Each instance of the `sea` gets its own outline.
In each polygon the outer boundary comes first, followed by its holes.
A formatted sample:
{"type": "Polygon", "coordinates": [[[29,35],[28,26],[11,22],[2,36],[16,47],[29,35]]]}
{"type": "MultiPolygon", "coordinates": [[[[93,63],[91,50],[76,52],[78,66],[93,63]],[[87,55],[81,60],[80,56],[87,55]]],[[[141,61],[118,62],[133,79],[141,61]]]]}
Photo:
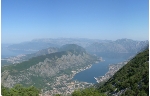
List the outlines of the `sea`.
{"type": "Polygon", "coordinates": [[[35,53],[37,51],[32,51],[18,50],[10,50],[6,48],[2,47],[1,50],[1,58],[8,58],[14,56],[16,56],[22,54],[28,54],[35,53]]]}
{"type": "Polygon", "coordinates": [[[109,69],[109,65],[112,64],[116,64],[127,60],[130,59],[131,54],[128,54],[127,56],[127,53],[125,57],[121,57],[117,56],[116,58],[108,57],[104,57],[102,56],[104,61],[102,61],[98,63],[92,64],[92,67],[89,69],[82,71],[78,73],[74,76],[73,80],[75,80],[83,82],[93,83],[97,83],[95,79],[93,78],[96,77],[103,76],[107,73],[109,69]]]}
{"type": "MultiPolygon", "coordinates": [[[[132,56],[134,55],[132,54],[115,54],[115,56],[111,54],[105,55],[101,54],[103,55],[98,55],[102,57],[104,61],[102,61],[98,63],[92,64],[92,67],[89,69],[82,71],[78,73],[74,76],[73,80],[81,81],[91,83],[96,83],[96,79],[95,81],[94,77],[104,76],[108,71],[109,69],[109,64],[115,64],[125,61],[131,57],[132,56]]],[[[16,56],[22,54],[27,54],[34,53],[34,52],[19,50],[15,51],[9,50],[6,48],[2,47],[1,52],[2,52],[1,54],[1,58],[7,58],[12,56],[16,56]]]]}

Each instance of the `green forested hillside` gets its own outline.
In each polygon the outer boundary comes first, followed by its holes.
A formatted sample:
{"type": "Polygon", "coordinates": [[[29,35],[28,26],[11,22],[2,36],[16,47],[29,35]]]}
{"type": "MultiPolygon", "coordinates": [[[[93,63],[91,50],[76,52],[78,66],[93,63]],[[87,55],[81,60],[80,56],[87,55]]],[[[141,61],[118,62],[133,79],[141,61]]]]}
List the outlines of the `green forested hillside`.
{"type": "MultiPolygon", "coordinates": [[[[94,88],[86,88],[87,89],[77,90],[73,92],[73,93],[71,94],[72,96],[112,96],[112,95],[115,95],[115,96],[148,96],[149,95],[149,49],[146,49],[146,50],[138,54],[132,59],[123,67],[119,71],[115,73],[115,75],[111,78],[103,85],[99,87],[94,88]]],[[[24,87],[14,87],[12,89],[9,89],[2,87],[2,94],[8,94],[8,95],[3,95],[3,96],[38,96],[39,92],[36,88],[30,87],[29,88],[24,88],[24,87]],[[20,94],[31,94],[31,93],[35,95],[20,95],[20,94]],[[10,94],[12,93],[15,94],[15,95],[9,95],[10,94]],[[22,91],[21,92],[19,91],[21,89],[22,91]],[[19,88],[19,90],[15,88],[19,88]],[[19,94],[19,95],[16,95],[16,94],[19,94]],[[23,93],[24,91],[25,93],[23,93]],[[34,90],[31,89],[34,89],[34,90]]],[[[97,84],[97,85],[100,85],[100,84],[97,84]]],[[[60,94],[59,96],[61,96],[60,94]]]]}
{"type": "Polygon", "coordinates": [[[27,69],[28,68],[32,66],[38,64],[36,63],[42,62],[47,58],[54,59],[59,58],[63,55],[66,55],[67,53],[67,51],[63,51],[61,52],[57,52],[49,54],[39,56],[35,57],[32,58],[27,61],[21,62],[21,63],[8,66],[6,66],[2,67],[2,72],[5,70],[12,70],[13,73],[14,70],[18,72],[18,71],[27,69]]]}
{"type": "MultiPolygon", "coordinates": [[[[115,96],[149,96],[149,51],[148,49],[138,54],[131,60],[122,68],[111,78],[103,85],[99,87],[94,88],[96,89],[87,88],[81,91],[75,91],[71,94],[74,96],[106,96],[104,95],[110,96],[114,95],[115,96]]],[[[101,84],[97,84],[98,87],[101,84]]]]}
{"type": "Polygon", "coordinates": [[[2,91],[1,92],[2,94],[0,95],[5,96],[39,96],[40,92],[38,89],[32,86],[28,87],[22,87],[24,86],[17,84],[19,85],[17,85],[12,88],[9,88],[11,89],[2,86],[1,89],[2,91]]]}
{"type": "Polygon", "coordinates": [[[107,96],[103,93],[100,93],[97,89],[90,87],[92,88],[88,88],[81,90],[76,90],[70,95],[75,96],[107,96]]]}
{"type": "Polygon", "coordinates": [[[148,96],[149,94],[149,51],[148,49],[138,54],[122,68],[111,78],[101,87],[97,88],[101,91],[99,92],[105,92],[109,95],[110,93],[110,95],[114,94],[124,96],[148,96]]]}
{"type": "MultiPolygon", "coordinates": [[[[17,84],[21,84],[24,86],[28,87],[32,85],[43,90],[44,90],[43,93],[48,91],[51,94],[57,94],[53,90],[57,89],[58,93],[60,93],[65,92],[68,88],[68,86],[72,84],[73,81],[75,85],[76,84],[80,84],[79,83],[72,80],[73,76],[78,72],[85,69],[90,66],[98,60],[96,56],[93,56],[87,53],[83,48],[79,46],[74,44],[72,44],[64,46],[64,50],[57,52],[40,56],[34,57],[30,59],[27,61],[21,62],[23,63],[14,64],[7,66],[2,67],[2,70],[1,75],[2,73],[1,80],[3,82],[1,82],[4,87],[12,88],[13,86],[17,84]]],[[[77,89],[79,87],[80,89],[80,86],[76,85],[77,89]]],[[[91,84],[85,84],[84,85],[88,86],[91,84]]],[[[72,90],[70,87],[69,91],[72,90]]],[[[75,86],[70,86],[73,87],[75,86]]]]}

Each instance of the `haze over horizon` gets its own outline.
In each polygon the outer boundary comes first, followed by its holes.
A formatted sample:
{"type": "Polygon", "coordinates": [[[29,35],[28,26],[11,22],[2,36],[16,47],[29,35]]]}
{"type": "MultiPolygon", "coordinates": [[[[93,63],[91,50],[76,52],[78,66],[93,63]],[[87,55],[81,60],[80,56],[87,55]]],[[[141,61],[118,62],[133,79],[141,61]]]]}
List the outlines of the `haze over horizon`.
{"type": "Polygon", "coordinates": [[[7,44],[5,45],[9,44],[7,45],[12,44],[16,44],[28,42],[31,42],[35,40],[40,40],[44,39],[42,40],[47,39],[55,39],[53,40],[57,39],[55,40],[60,39],[80,39],[78,40],[82,39],[86,39],[89,40],[87,39],[92,40],[109,40],[107,41],[111,40],[109,41],[115,41],[121,39],[127,39],[137,41],[149,41],[149,39],[141,40],[137,40],[128,38],[124,38],[112,39],[114,40],[110,39],[99,39],[85,38],[77,38],[79,37],[73,38],[69,38],[60,37],[56,38],[36,38],[29,40],[22,41],[18,42],[20,41],[16,42],[8,42],[4,43],[6,42],[1,42],[1,44],[7,44]]]}
{"type": "Polygon", "coordinates": [[[149,35],[148,26],[148,0],[104,0],[106,1],[98,0],[81,0],[83,1],[78,0],[72,1],[74,0],[44,0],[46,1],[39,0],[33,1],[35,0],[2,0],[2,25],[1,38],[2,36],[1,43],[20,43],[26,41],[30,41],[37,38],[61,38],[59,37],[68,38],[90,38],[88,39],[113,40],[120,39],[124,38],[136,40],[148,40],[149,38],[148,33],[149,35]]]}

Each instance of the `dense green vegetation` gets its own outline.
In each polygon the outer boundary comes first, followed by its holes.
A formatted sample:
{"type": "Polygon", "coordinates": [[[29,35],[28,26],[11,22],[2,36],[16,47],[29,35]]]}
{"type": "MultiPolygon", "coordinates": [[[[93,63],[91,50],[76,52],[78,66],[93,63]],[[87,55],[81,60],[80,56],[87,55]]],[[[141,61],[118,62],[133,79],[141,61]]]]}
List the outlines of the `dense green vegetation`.
{"type": "Polygon", "coordinates": [[[1,66],[5,66],[10,65],[12,64],[4,60],[1,60],[1,66]]]}
{"type": "Polygon", "coordinates": [[[122,91],[122,96],[148,96],[149,94],[149,51],[148,49],[143,52],[142,52],[137,55],[129,62],[122,68],[111,78],[101,87],[97,88],[101,91],[99,92],[108,92],[110,94],[118,93],[118,92],[122,91]]]}
{"type": "Polygon", "coordinates": [[[72,96],[106,96],[104,93],[100,93],[97,89],[93,88],[85,88],[87,89],[79,90],[75,90],[72,94],[72,96]]]}
{"type": "Polygon", "coordinates": [[[67,55],[68,53],[67,52],[72,52],[72,53],[73,55],[74,53],[77,55],[78,54],[80,53],[76,53],[75,53],[76,51],[73,52],[72,51],[74,50],[69,50],[71,51],[65,51],[53,53],[41,56],[35,57],[32,58],[27,61],[25,61],[19,64],[7,66],[2,67],[2,72],[5,70],[11,70],[11,74],[15,73],[15,74],[19,71],[25,70],[26,69],[30,67],[31,66],[38,64],[40,62],[42,62],[46,59],[44,58],[48,58],[52,60],[54,59],[54,60],[61,57],[63,55],[67,55]]]}
{"type": "Polygon", "coordinates": [[[79,46],[75,44],[67,44],[65,45],[64,45],[58,50],[62,51],[66,51],[70,50],[68,51],[72,50],[76,50],[78,52],[86,52],[85,49],[80,46],[79,46]]]}
{"type": "MultiPolygon", "coordinates": [[[[52,84],[53,82],[56,82],[56,77],[58,77],[65,74],[70,75],[72,74],[71,70],[77,70],[77,69],[85,67],[86,65],[93,64],[91,63],[98,59],[97,58],[86,53],[86,51],[81,47],[77,45],[73,44],[68,44],[70,45],[63,46],[62,51],[44,55],[35,57],[32,58],[27,61],[20,63],[2,67],[2,71],[3,75],[2,84],[6,86],[8,83],[9,82],[13,84],[9,84],[8,87],[13,87],[13,85],[19,83],[20,85],[21,83],[24,87],[28,87],[32,85],[36,87],[37,88],[41,88],[45,93],[45,91],[53,89],[52,84]],[[31,68],[34,70],[27,70],[32,66],[36,65],[35,66],[37,67],[31,68]],[[68,65],[67,67],[63,65],[65,61],[66,63],[67,61],[68,65]],[[39,62],[42,62],[43,66],[39,64],[39,66],[36,66],[39,62]],[[8,77],[9,76],[11,76],[12,81],[9,81],[8,77]],[[50,74],[51,72],[53,73],[49,75],[45,74],[49,72],[50,74]],[[55,72],[55,68],[59,70],[55,72]],[[40,71],[39,73],[35,73],[39,71],[38,69],[40,69],[40,71]],[[84,57],[80,59],[78,57],[84,57]],[[48,85],[49,83],[48,82],[52,83],[49,85],[48,85]],[[60,66],[57,66],[57,64],[59,65],[60,63],[60,66]],[[70,66],[69,64],[74,64],[70,66]],[[51,68],[53,68],[54,68],[53,71],[51,68]],[[49,71],[50,69],[51,69],[51,71],[49,71]],[[59,67],[61,66],[62,68],[59,67]],[[44,69],[49,69],[47,70],[44,69]],[[60,59],[61,57],[61,61],[60,59]],[[8,78],[8,82],[7,80],[8,78]],[[57,61],[59,62],[56,62],[57,61]],[[68,63],[69,62],[71,63],[68,63]]],[[[67,81],[67,78],[66,79],[67,81]]]]}
{"type": "Polygon", "coordinates": [[[2,95],[3,96],[39,96],[40,92],[38,89],[33,86],[27,87],[23,87],[23,86],[19,84],[17,85],[12,88],[9,88],[11,89],[2,86],[1,88],[3,89],[1,89],[2,91],[1,90],[2,95]]]}
{"type": "Polygon", "coordinates": [[[67,50],[66,52],[64,51],[60,52],[58,52],[44,55],[35,57],[32,58],[27,61],[25,61],[19,64],[7,66],[2,67],[2,71],[7,69],[8,70],[12,70],[13,73],[13,70],[19,71],[29,68],[29,67],[34,65],[40,62],[43,62],[46,58],[53,59],[59,58],[63,55],[67,55],[67,50]]]}
{"type": "Polygon", "coordinates": [[[72,96],[103,96],[108,95],[112,96],[114,94],[124,96],[148,96],[149,94],[149,51],[148,49],[140,53],[136,56],[122,68],[111,78],[103,85],[97,84],[97,88],[91,88],[93,89],[87,88],[83,90],[77,90],[72,93],[72,96]],[[101,93],[105,93],[105,95],[103,94],[99,94],[101,93]]]}

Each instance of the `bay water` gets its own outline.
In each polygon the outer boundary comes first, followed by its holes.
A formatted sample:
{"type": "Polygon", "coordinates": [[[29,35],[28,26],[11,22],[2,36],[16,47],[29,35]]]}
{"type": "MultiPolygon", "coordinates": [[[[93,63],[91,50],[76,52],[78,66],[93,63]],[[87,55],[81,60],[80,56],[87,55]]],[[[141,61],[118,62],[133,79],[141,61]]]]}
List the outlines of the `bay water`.
{"type": "Polygon", "coordinates": [[[96,83],[96,79],[95,81],[94,77],[104,76],[108,71],[109,69],[109,64],[116,64],[124,61],[128,59],[126,58],[118,58],[120,57],[114,58],[109,58],[105,57],[102,59],[106,60],[98,63],[93,64],[91,68],[80,72],[75,75],[73,79],[74,80],[86,82],[91,83],[96,83]]]}

